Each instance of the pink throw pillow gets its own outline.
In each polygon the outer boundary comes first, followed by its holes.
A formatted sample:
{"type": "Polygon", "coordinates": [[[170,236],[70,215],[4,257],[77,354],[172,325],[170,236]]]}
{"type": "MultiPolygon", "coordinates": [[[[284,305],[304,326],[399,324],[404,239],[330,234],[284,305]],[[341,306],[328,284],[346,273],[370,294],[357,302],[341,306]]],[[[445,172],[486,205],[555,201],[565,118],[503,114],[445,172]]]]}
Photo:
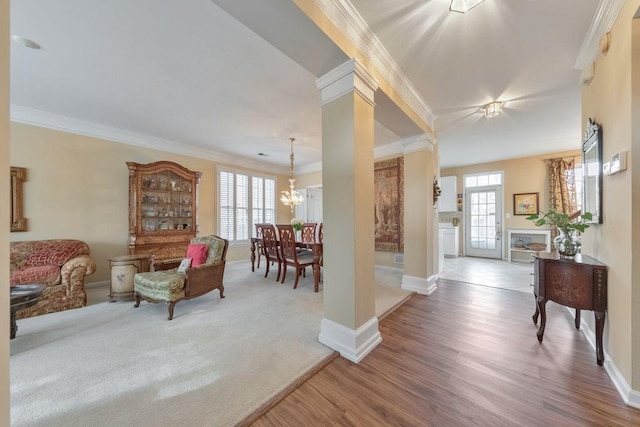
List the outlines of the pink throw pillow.
{"type": "Polygon", "coordinates": [[[191,267],[195,267],[204,263],[207,258],[208,252],[208,246],[205,244],[189,244],[187,250],[186,258],[192,258],[191,267]]]}

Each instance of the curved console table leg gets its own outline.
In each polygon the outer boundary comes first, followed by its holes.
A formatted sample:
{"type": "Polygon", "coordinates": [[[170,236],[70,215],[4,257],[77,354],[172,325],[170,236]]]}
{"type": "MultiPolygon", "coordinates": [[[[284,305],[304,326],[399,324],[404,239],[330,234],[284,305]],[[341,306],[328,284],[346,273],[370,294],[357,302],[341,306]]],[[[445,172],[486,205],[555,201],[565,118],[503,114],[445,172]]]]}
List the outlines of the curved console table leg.
{"type": "Polygon", "coordinates": [[[595,311],[594,314],[595,314],[596,326],[595,324],[596,329],[595,333],[596,337],[596,346],[597,364],[602,367],[604,360],[603,344],[602,339],[605,320],[605,311],[595,311]]]}
{"type": "Polygon", "coordinates": [[[542,343],[543,339],[544,332],[546,324],[546,304],[547,300],[543,299],[538,301],[538,308],[540,315],[540,324],[539,328],[537,332],[537,338],[540,343],[542,343]]]}
{"type": "Polygon", "coordinates": [[[581,318],[580,309],[576,309],[575,314],[575,328],[578,329],[580,328],[581,321],[580,318],[581,318]]]}

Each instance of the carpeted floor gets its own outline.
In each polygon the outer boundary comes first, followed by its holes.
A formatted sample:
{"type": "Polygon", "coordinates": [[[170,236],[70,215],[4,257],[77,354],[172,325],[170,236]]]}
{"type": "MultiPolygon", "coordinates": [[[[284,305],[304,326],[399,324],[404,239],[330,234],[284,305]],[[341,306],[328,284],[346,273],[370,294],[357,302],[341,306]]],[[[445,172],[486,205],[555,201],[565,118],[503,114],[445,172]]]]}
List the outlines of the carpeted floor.
{"type": "MultiPolygon", "coordinates": [[[[165,425],[220,426],[234,425],[333,352],[317,341],[322,313],[322,292],[313,293],[313,278],[301,279],[298,290],[293,290],[291,276],[284,285],[263,277],[263,270],[251,274],[248,262],[228,263],[225,275],[225,299],[220,299],[218,291],[176,305],[174,321],[166,321],[167,305],[143,303],[135,309],[132,302],[102,303],[79,309],[19,320],[17,337],[11,341],[10,373],[12,426],[102,426],[165,425]]],[[[402,271],[376,269],[376,314],[381,315],[410,294],[400,289],[402,271]]]]}

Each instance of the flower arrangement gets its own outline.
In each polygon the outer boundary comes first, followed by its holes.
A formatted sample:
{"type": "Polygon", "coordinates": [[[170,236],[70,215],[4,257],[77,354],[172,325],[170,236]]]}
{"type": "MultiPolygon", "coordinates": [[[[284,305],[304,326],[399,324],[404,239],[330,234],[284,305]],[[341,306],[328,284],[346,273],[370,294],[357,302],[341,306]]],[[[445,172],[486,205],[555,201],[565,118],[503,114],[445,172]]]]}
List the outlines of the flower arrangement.
{"type": "Polygon", "coordinates": [[[293,218],[290,223],[294,230],[297,231],[302,231],[304,227],[304,220],[299,218],[293,218]]]}
{"type": "Polygon", "coordinates": [[[541,226],[548,224],[555,227],[567,235],[569,235],[576,231],[584,232],[589,226],[586,222],[592,220],[592,213],[586,212],[580,215],[571,215],[553,210],[549,210],[547,213],[541,212],[542,216],[535,214],[530,215],[525,219],[533,221],[536,226],[541,226]]]}
{"type": "Polygon", "coordinates": [[[541,226],[548,224],[557,228],[560,234],[553,239],[554,246],[560,255],[566,257],[571,258],[580,252],[581,244],[580,238],[574,235],[574,231],[584,232],[589,226],[586,222],[592,220],[592,213],[586,211],[584,214],[576,213],[571,215],[553,210],[546,211],[546,213],[542,212],[542,216],[535,214],[529,216],[525,219],[533,221],[536,226],[541,226]]]}

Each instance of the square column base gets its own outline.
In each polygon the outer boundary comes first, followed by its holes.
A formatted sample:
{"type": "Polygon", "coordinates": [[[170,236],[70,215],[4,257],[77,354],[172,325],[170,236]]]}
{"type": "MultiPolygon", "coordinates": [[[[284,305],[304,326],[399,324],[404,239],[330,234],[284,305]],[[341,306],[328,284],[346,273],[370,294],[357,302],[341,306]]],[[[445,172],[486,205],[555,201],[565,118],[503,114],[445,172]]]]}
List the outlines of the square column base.
{"type": "Polygon", "coordinates": [[[319,342],[339,352],[341,356],[355,363],[359,363],[372,350],[383,340],[378,329],[378,319],[374,317],[355,330],[349,328],[325,318],[321,320],[321,331],[319,337],[319,342]]]}
{"type": "Polygon", "coordinates": [[[404,275],[402,281],[401,288],[405,290],[428,296],[432,294],[437,288],[436,281],[439,276],[435,275],[427,279],[413,276],[404,275]]]}

